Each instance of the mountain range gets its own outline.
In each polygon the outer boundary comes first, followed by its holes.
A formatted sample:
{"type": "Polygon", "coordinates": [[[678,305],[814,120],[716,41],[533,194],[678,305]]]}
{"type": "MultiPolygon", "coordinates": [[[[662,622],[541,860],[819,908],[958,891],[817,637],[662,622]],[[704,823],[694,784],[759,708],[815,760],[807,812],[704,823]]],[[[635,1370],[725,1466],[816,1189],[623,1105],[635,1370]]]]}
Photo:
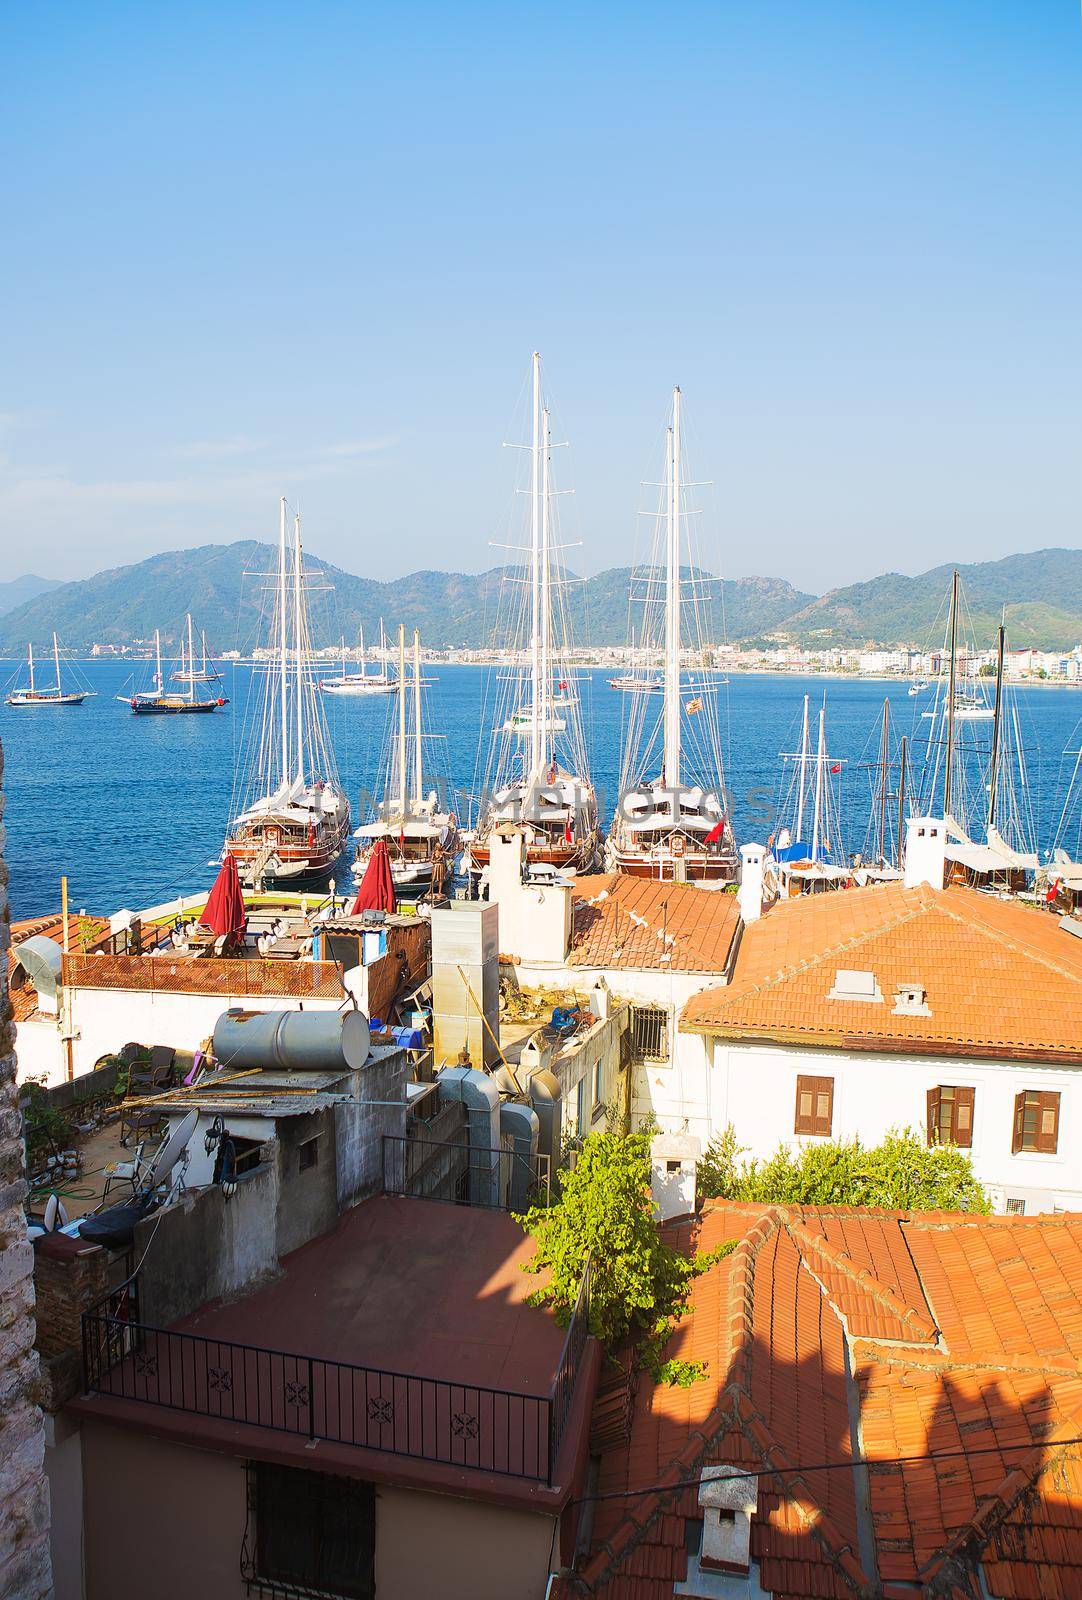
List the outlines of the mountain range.
{"type": "Polygon", "coordinates": [[[61,586],[62,580],[45,578],[31,574],[26,574],[18,578],[0,583],[0,617],[21,606],[26,602],[42,594],[61,586]]]}
{"type": "MultiPolygon", "coordinates": [[[[69,650],[150,638],[159,626],[166,646],[175,645],[188,610],[216,649],[251,649],[258,639],[268,584],[259,576],[274,570],[274,547],[248,541],[169,552],[25,597],[4,614],[4,591],[23,583],[47,584],[49,580],[23,579],[0,587],[0,649],[9,654],[47,642],[54,628],[69,650]]],[[[780,578],[754,577],[704,582],[700,610],[705,638],[736,641],[780,635],[807,645],[939,643],[951,568],[947,564],[913,577],[891,573],[814,597],[780,578]]],[[[501,643],[511,569],[497,567],[478,574],[420,571],[386,583],[352,575],[306,552],[306,565],[325,574],[313,598],[313,632],[316,645],[355,638],[360,625],[371,640],[382,618],[391,632],[400,622],[434,648],[501,643]]],[[[980,644],[991,644],[1002,613],[1014,647],[1070,648],[1082,638],[1082,550],[1049,549],[959,568],[969,608],[965,632],[980,644]]],[[[586,579],[570,579],[563,601],[575,640],[597,645],[627,642],[631,568],[612,568],[586,579]]]]}

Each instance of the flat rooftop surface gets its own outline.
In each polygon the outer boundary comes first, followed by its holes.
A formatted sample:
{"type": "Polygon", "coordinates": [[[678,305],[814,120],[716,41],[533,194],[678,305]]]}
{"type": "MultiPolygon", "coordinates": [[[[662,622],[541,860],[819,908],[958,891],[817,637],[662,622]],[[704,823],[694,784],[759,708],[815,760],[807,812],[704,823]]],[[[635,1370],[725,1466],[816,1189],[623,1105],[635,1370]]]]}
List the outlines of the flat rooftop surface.
{"type": "Polygon", "coordinates": [[[555,1376],[566,1334],[547,1311],[525,1304],[542,1279],[521,1269],[534,1253],[533,1243],[507,1213],[406,1197],[378,1195],[345,1212],[333,1231],[282,1259],[282,1276],[253,1294],[229,1304],[208,1306],[175,1326],[203,1336],[406,1374],[471,1383],[528,1395],[547,1396],[555,1376]]]}

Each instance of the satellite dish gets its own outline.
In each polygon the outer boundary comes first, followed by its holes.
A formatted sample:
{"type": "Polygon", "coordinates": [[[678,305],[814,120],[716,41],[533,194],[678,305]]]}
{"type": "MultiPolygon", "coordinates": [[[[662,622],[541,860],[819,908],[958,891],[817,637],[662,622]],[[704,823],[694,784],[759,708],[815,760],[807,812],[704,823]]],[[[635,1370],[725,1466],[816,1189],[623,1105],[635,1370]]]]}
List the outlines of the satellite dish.
{"type": "Polygon", "coordinates": [[[49,1195],[45,1208],[43,1220],[44,1228],[47,1233],[55,1231],[57,1224],[57,1216],[59,1208],[59,1200],[55,1193],[49,1195]]]}
{"type": "Polygon", "coordinates": [[[185,1150],[196,1129],[199,1119],[199,1111],[193,1110],[187,1114],[162,1146],[154,1160],[144,1187],[151,1191],[167,1178],[185,1150]]]}

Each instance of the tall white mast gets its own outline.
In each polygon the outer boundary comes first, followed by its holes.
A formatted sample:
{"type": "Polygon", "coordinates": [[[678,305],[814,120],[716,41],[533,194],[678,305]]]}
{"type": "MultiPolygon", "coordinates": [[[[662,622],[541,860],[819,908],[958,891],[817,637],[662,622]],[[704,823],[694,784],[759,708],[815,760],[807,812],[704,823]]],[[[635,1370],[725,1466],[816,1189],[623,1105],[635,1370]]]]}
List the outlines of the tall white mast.
{"type": "Polygon", "coordinates": [[[201,672],[205,679],[207,669],[207,647],[205,630],[201,630],[201,647],[202,653],[201,668],[201,672]]]}
{"type": "Polygon", "coordinates": [[[680,524],[681,502],[680,471],[680,416],[681,394],[678,386],[673,392],[673,422],[668,434],[666,578],[664,714],[664,783],[670,789],[678,788],[681,780],[680,674],[681,611],[680,578],[680,524]]]}
{"type": "Polygon", "coordinates": [[[359,631],[360,677],[362,678],[366,677],[366,664],[363,629],[363,624],[359,624],[359,631]]]}
{"type": "Polygon", "coordinates": [[[155,685],[159,695],[163,694],[163,682],[160,647],[160,630],[156,628],[155,633],[156,665],[155,685]]]}
{"type": "Polygon", "coordinates": [[[28,644],[29,687],[30,692],[32,696],[35,692],[34,673],[34,666],[32,642],[28,644]]]}
{"type": "Polygon", "coordinates": [[[822,814],[824,772],[826,759],[825,746],[825,706],[819,711],[818,745],[817,749],[812,852],[811,858],[814,862],[819,860],[819,848],[822,814]]]}
{"type": "Polygon", "coordinates": [[[397,736],[399,815],[405,817],[407,810],[406,702],[405,659],[404,626],[400,624],[398,643],[398,708],[397,736]]]}
{"type": "Polygon", "coordinates": [[[806,693],[803,699],[802,732],[799,763],[798,796],[795,842],[803,842],[803,829],[808,757],[809,751],[809,697],[806,693]]]}
{"type": "Polygon", "coordinates": [[[305,755],[303,739],[304,665],[304,633],[302,613],[302,553],[300,533],[300,518],[298,513],[294,520],[294,627],[295,651],[296,739],[296,773],[298,784],[305,781],[305,755]]]}
{"type": "Polygon", "coordinates": [[[59,699],[61,693],[61,681],[59,659],[57,635],[54,630],[53,635],[53,647],[57,695],[59,699]]]}
{"type": "Polygon", "coordinates": [[[280,504],[280,527],[278,581],[278,620],[280,651],[279,662],[280,696],[281,773],[282,788],[288,787],[290,779],[288,693],[288,645],[286,527],[286,501],[283,495],[280,504]]]}
{"type": "Polygon", "coordinates": [[[194,658],[192,636],[192,620],[190,612],[187,616],[188,640],[189,682],[189,702],[194,701],[195,685],[194,658]]]}
{"type": "Polygon", "coordinates": [[[551,758],[550,737],[553,726],[553,715],[550,711],[552,691],[551,644],[551,549],[550,482],[551,454],[549,415],[547,408],[542,408],[542,524],[540,600],[540,748],[539,755],[541,769],[548,770],[551,758]]]}
{"type": "Polygon", "coordinates": [[[414,804],[416,812],[420,814],[423,797],[422,730],[421,677],[421,660],[419,631],[415,630],[413,648],[414,722],[415,747],[414,752],[414,804]]]}
{"type": "Polygon", "coordinates": [[[542,423],[540,355],[535,351],[532,358],[532,436],[531,481],[531,775],[536,780],[542,769],[541,692],[540,581],[542,522],[542,503],[541,464],[542,450],[541,429],[542,423]]]}

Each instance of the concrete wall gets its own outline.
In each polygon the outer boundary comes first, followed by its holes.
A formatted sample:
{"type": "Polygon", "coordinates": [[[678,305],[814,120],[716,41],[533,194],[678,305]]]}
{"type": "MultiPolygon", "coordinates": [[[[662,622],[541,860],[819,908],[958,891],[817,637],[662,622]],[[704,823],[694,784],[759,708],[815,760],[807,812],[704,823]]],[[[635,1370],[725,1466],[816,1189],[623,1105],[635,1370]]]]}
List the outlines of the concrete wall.
{"type": "Polygon", "coordinates": [[[82,1434],[80,1427],[61,1414],[46,1417],[45,1467],[49,1484],[51,1508],[50,1544],[55,1600],[84,1600],[83,1541],[83,1489],[82,1434]]]}
{"type": "Polygon", "coordinates": [[[32,1078],[51,1088],[66,1081],[66,1063],[64,1046],[58,1017],[35,1016],[18,1024],[15,1028],[19,1083],[32,1078]]]}
{"type": "MultiPolygon", "coordinates": [[[[244,1462],[167,1443],[136,1430],[82,1423],[85,1510],[86,1600],[117,1600],[145,1588],[158,1600],[241,1600],[246,1591],[239,1570],[247,1514],[244,1462]]],[[[484,1505],[479,1502],[382,1486],[377,1486],[375,1577],[379,1600],[500,1600],[544,1600],[553,1530],[552,1517],[484,1505]]]]}
{"type": "Polygon", "coordinates": [[[611,1106],[622,1109],[624,1099],[621,1060],[622,1039],[628,1024],[627,1008],[615,1003],[608,1019],[595,1025],[587,1034],[565,1046],[550,1065],[560,1085],[564,1141],[584,1135],[594,1127],[604,1127],[606,1111],[611,1106]]]}
{"type": "MultiPolygon", "coordinates": [[[[0,855],[0,1594],[7,1600],[41,1600],[52,1591],[49,1539],[49,1490],[44,1468],[45,1436],[43,1415],[35,1399],[39,1365],[35,1344],[35,1312],[32,1247],[28,1238],[23,1207],[26,1197],[21,1115],[19,1111],[7,973],[10,938],[6,866],[0,855]]],[[[0,778],[3,770],[3,754],[0,748],[0,778]]]]}
{"type": "Polygon", "coordinates": [[[335,1108],[327,1108],[312,1115],[279,1119],[276,1150],[279,1184],[276,1213],[277,1252],[280,1257],[333,1229],[339,1212],[335,1108]],[[308,1144],[315,1139],[315,1162],[302,1168],[300,1146],[308,1144]]]}
{"type": "Polygon", "coordinates": [[[690,1132],[705,1124],[713,1135],[732,1123],[741,1142],[756,1156],[767,1157],[783,1142],[798,1145],[816,1140],[793,1133],[797,1075],[802,1074],[834,1077],[833,1136],[877,1143],[892,1126],[925,1129],[927,1089],[943,1084],[975,1088],[972,1158],[977,1177],[991,1190],[998,1209],[1004,1209],[1007,1196],[1026,1199],[1026,1211],[1082,1208],[1082,1079],[1076,1069],[1008,1062],[818,1050],[712,1041],[688,1035],[699,1052],[699,1065],[683,1074],[690,1091],[701,1098],[690,1132]],[[1011,1153],[1014,1096],[1024,1090],[1052,1090],[1061,1094],[1058,1154],[1011,1153]]]}
{"type": "Polygon", "coordinates": [[[134,1249],[137,1260],[145,1255],[140,1280],[140,1311],[144,1322],[163,1327],[193,1312],[209,1299],[229,1297],[278,1270],[277,1219],[280,1180],[276,1149],[273,1159],[238,1182],[234,1195],[227,1201],[218,1186],[187,1193],[170,1208],[152,1215],[136,1227],[134,1249]]]}
{"type": "Polygon", "coordinates": [[[338,1207],[344,1208],[364,1196],[382,1190],[383,1134],[404,1136],[406,1125],[405,1085],[409,1075],[409,1058],[405,1052],[389,1046],[376,1046],[362,1069],[354,1075],[353,1098],[335,1107],[335,1135],[337,1147],[338,1207]]]}

